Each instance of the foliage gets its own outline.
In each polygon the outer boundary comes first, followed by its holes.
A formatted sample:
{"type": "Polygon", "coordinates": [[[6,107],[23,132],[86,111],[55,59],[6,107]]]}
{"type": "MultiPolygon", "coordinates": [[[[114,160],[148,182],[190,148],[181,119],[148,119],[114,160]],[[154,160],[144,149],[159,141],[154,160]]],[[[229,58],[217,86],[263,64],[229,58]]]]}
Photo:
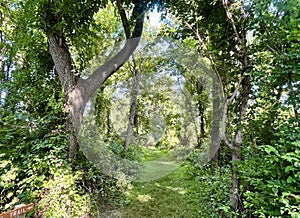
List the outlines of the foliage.
{"type": "MultiPolygon", "coordinates": [[[[14,204],[35,202],[38,206],[36,212],[38,216],[65,217],[79,217],[84,214],[96,214],[103,204],[118,204],[120,193],[115,180],[104,176],[88,162],[86,158],[79,158],[76,167],[70,165],[67,156],[66,114],[64,108],[64,96],[51,58],[48,52],[45,33],[37,30],[37,25],[41,25],[43,18],[35,17],[41,15],[38,10],[57,10],[53,7],[47,7],[47,1],[39,1],[35,2],[29,1],[11,1],[7,6],[4,21],[8,23],[7,29],[1,27],[1,39],[5,39],[5,52],[0,54],[2,60],[7,60],[5,67],[1,68],[1,83],[0,89],[1,93],[0,124],[0,176],[0,211],[6,211],[14,208],[14,204]],[[5,80],[2,80],[2,75],[5,75],[5,80]],[[16,13],[20,19],[15,18],[16,13]]],[[[79,66],[84,67],[91,55],[90,50],[80,45],[83,53],[89,53],[79,66]]],[[[102,20],[103,14],[107,14],[114,9],[110,6],[98,14],[97,21],[102,20]]],[[[88,23],[78,26],[78,30],[90,34],[86,27],[88,23]]],[[[107,25],[107,33],[113,32],[116,26],[107,25]]],[[[64,17],[68,13],[63,5],[59,5],[59,10],[63,10],[64,17]]],[[[74,36],[74,45],[80,40],[74,36]]],[[[69,7],[79,7],[80,3],[69,7]]],[[[81,16],[91,16],[88,12],[81,16]]],[[[4,51],[2,45],[1,40],[1,52],[4,51]]],[[[58,5],[64,2],[56,1],[58,5]]],[[[107,15],[107,22],[111,21],[107,15]]],[[[67,24],[61,28],[68,28],[67,24]]],[[[69,4],[73,2],[69,1],[64,3],[69,4]]],[[[92,7],[90,4],[83,7],[92,7]]],[[[115,14],[110,14],[112,18],[115,14]]]]}
{"type": "MultiPolygon", "coordinates": [[[[73,52],[78,56],[76,61],[81,70],[83,70],[88,60],[92,58],[95,46],[99,42],[95,41],[97,32],[103,31],[102,37],[105,33],[105,29],[100,28],[100,25],[97,25],[93,16],[99,11],[99,8],[104,7],[107,3],[107,1],[100,1],[92,0],[83,2],[73,1],[60,1],[41,0],[37,1],[20,1],[16,3],[16,8],[20,16],[18,20],[19,36],[22,37],[27,37],[38,31],[38,33],[45,35],[52,31],[57,32],[58,36],[64,35],[69,40],[68,45],[72,47],[73,52]]],[[[40,39],[39,42],[43,42],[40,39]]]]}
{"type": "Polygon", "coordinates": [[[280,139],[271,139],[267,145],[263,144],[257,147],[253,147],[254,150],[249,150],[246,152],[254,152],[255,155],[247,154],[249,157],[245,162],[240,164],[241,177],[245,182],[245,207],[259,217],[273,217],[288,216],[295,217],[299,216],[300,210],[299,212],[300,193],[297,187],[300,180],[299,157],[300,148],[299,143],[299,128],[295,122],[289,122],[282,119],[282,123],[275,127],[274,138],[278,137],[280,139]]]}
{"type": "Polygon", "coordinates": [[[54,161],[58,156],[65,158],[66,146],[66,136],[64,130],[65,117],[62,108],[63,104],[60,93],[57,88],[57,84],[51,78],[47,79],[41,79],[42,75],[36,74],[29,71],[43,69],[46,71],[48,66],[43,64],[43,56],[38,57],[42,59],[39,65],[21,69],[17,68],[14,72],[14,80],[7,82],[6,86],[9,87],[9,98],[6,99],[9,106],[9,111],[5,107],[0,109],[1,113],[0,149],[1,153],[1,187],[3,188],[1,192],[1,207],[6,209],[13,206],[17,202],[27,203],[34,200],[36,191],[40,190],[44,181],[48,179],[50,169],[54,161]],[[27,87],[22,85],[28,83],[35,85],[32,87],[27,87]]]}
{"type": "MultiPolygon", "coordinates": [[[[35,0],[13,1],[0,0],[0,179],[0,210],[5,211],[13,208],[15,204],[33,202],[38,206],[34,216],[61,217],[99,216],[104,210],[127,204],[123,212],[128,217],[217,217],[224,216],[299,217],[300,194],[298,188],[300,182],[299,137],[300,73],[299,0],[284,1],[280,0],[245,1],[246,16],[242,18],[240,1],[233,1],[229,9],[238,30],[247,31],[247,56],[249,64],[245,70],[240,52],[244,49],[234,36],[234,28],[230,23],[221,0],[163,1],[173,15],[162,28],[161,32],[152,32],[135,56],[142,73],[142,89],[138,101],[134,135],[138,136],[125,152],[123,145],[124,125],[127,121],[128,101],[132,79],[129,63],[107,81],[98,93],[96,100],[96,124],[106,147],[116,155],[134,162],[128,168],[134,176],[141,161],[151,161],[163,157],[168,158],[168,149],[195,141],[193,137],[199,129],[202,145],[207,141],[203,136],[210,130],[211,112],[208,108],[211,102],[210,93],[205,92],[199,79],[208,58],[221,78],[225,95],[231,96],[241,73],[250,74],[252,86],[250,105],[245,125],[241,162],[236,162],[243,192],[240,196],[244,203],[245,214],[232,214],[226,195],[229,191],[231,151],[221,143],[218,163],[201,168],[205,147],[198,147],[189,158],[191,164],[184,164],[173,173],[159,180],[146,183],[134,183],[134,188],[122,172],[115,179],[102,173],[79,152],[75,163],[71,165],[67,157],[67,143],[65,101],[61,85],[47,46],[47,34],[52,31],[59,37],[67,39],[61,43],[69,48],[77,72],[82,72],[83,77],[88,76],[101,64],[111,57],[122,45],[117,43],[124,38],[120,19],[116,14],[115,1],[79,0],[35,0]],[[157,40],[156,36],[167,36],[178,40],[178,46],[169,47],[169,52],[161,51],[168,39],[157,40]],[[201,63],[191,56],[195,49],[206,58],[201,63]],[[187,47],[191,50],[182,54],[180,47],[187,47]],[[176,86],[176,79],[184,82],[176,86]],[[245,26],[238,26],[245,21],[245,26]]],[[[239,92],[228,112],[228,127],[231,133],[239,128],[241,96],[239,92]]],[[[123,3],[126,11],[132,10],[136,4],[143,3],[134,10],[140,10],[144,7],[154,9],[154,4],[160,3],[158,9],[161,11],[161,1],[127,1],[123,3]]],[[[93,155],[103,152],[101,146],[92,149],[93,155]]],[[[132,23],[138,11],[134,11],[128,21],[132,23]]],[[[110,164],[108,154],[101,164],[110,164]]],[[[117,160],[114,164],[126,168],[123,162],[117,160]]],[[[151,165],[152,169],[158,170],[158,165],[151,165]]]]}
{"type": "Polygon", "coordinates": [[[131,144],[128,148],[128,149],[125,150],[123,143],[120,143],[120,141],[114,140],[114,141],[110,143],[109,147],[115,154],[125,158],[128,160],[133,161],[139,162],[141,161],[142,153],[142,149],[140,146],[131,144]]]}
{"type": "Polygon", "coordinates": [[[294,35],[300,32],[295,22],[299,19],[299,2],[295,1],[282,2],[280,1],[265,1],[262,6],[261,2],[255,1],[252,8],[254,17],[251,19],[253,31],[253,54],[254,68],[252,72],[254,88],[253,87],[252,96],[254,100],[249,111],[249,118],[247,126],[247,143],[245,143],[243,148],[245,159],[244,163],[239,164],[240,175],[243,181],[244,189],[245,206],[248,212],[260,217],[298,217],[300,213],[299,208],[300,197],[297,188],[299,181],[299,123],[299,92],[295,91],[299,89],[299,65],[297,64],[299,57],[299,38],[294,35]]]}
{"type": "Polygon", "coordinates": [[[80,183],[82,178],[82,173],[78,172],[73,172],[71,168],[67,164],[57,162],[55,166],[50,169],[51,172],[48,179],[43,182],[43,187],[42,192],[39,193],[39,200],[37,204],[38,211],[37,213],[45,217],[81,217],[85,215],[91,214],[91,210],[93,201],[91,196],[80,186],[77,185],[80,183]]]}

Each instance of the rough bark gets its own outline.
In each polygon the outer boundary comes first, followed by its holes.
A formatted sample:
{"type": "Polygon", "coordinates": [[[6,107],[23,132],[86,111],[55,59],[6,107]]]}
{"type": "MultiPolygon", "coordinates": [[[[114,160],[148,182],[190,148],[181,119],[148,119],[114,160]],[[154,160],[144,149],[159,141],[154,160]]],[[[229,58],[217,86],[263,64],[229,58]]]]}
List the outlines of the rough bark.
{"type": "MultiPolygon", "coordinates": [[[[65,108],[68,113],[68,119],[67,126],[69,133],[69,147],[68,156],[73,162],[78,148],[78,138],[83,116],[83,112],[87,102],[92,95],[104,82],[108,78],[120,68],[129,58],[137,47],[139,43],[143,28],[144,16],[144,10],[140,10],[140,12],[136,18],[135,22],[135,26],[130,39],[127,39],[123,48],[111,59],[95,70],[91,76],[85,80],[75,76],[76,74],[70,52],[65,42],[65,37],[61,34],[57,34],[54,30],[50,30],[47,32],[47,36],[49,48],[49,52],[51,55],[55,65],[55,67],[65,93],[65,108]]],[[[127,22],[127,18],[124,19],[125,13],[120,13],[120,17],[127,22]]],[[[124,28],[128,29],[129,23],[126,27],[123,22],[124,28]]],[[[142,8],[137,3],[136,7],[142,8]]]]}
{"type": "Polygon", "coordinates": [[[73,71],[73,62],[68,48],[64,42],[65,40],[64,36],[59,36],[53,31],[49,31],[47,35],[49,48],[49,53],[50,53],[55,64],[55,67],[65,93],[65,108],[68,113],[67,127],[69,134],[68,136],[69,146],[68,156],[73,159],[78,146],[77,138],[79,134],[80,127],[82,119],[83,111],[86,101],[84,98],[84,89],[82,81],[77,79],[73,71]]]}
{"type": "MultiPolygon", "coordinates": [[[[230,192],[230,198],[231,206],[234,211],[241,211],[243,207],[242,204],[240,193],[240,181],[236,172],[237,171],[236,166],[237,165],[233,164],[232,169],[232,182],[230,192]]],[[[232,149],[232,160],[233,162],[242,160],[241,159],[241,156],[238,150],[232,149]]]]}

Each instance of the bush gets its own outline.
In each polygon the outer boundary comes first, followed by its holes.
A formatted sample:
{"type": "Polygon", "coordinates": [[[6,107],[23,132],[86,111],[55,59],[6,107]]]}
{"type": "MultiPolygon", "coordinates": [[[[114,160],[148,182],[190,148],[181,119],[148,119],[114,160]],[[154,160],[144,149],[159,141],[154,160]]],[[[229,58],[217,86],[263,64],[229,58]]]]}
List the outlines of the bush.
{"type": "Polygon", "coordinates": [[[43,186],[43,190],[38,195],[40,199],[37,204],[38,210],[36,213],[40,216],[47,217],[81,217],[91,213],[92,203],[93,201],[83,188],[79,185],[81,181],[82,177],[82,172],[73,172],[71,168],[62,164],[60,167],[58,163],[54,168],[51,169],[51,173],[48,180],[44,181],[43,186]]]}
{"type": "Polygon", "coordinates": [[[254,149],[254,155],[247,154],[248,158],[244,162],[239,164],[239,169],[241,177],[244,183],[245,192],[244,196],[245,200],[244,203],[247,210],[258,217],[300,217],[300,210],[299,206],[300,202],[300,192],[299,188],[300,178],[300,143],[299,128],[296,123],[289,122],[287,121],[280,125],[274,138],[279,138],[279,140],[273,140],[267,145],[261,145],[254,149]]]}
{"type": "Polygon", "coordinates": [[[225,213],[224,214],[224,209],[226,209],[230,203],[229,202],[229,192],[231,181],[231,171],[229,166],[224,166],[220,167],[207,165],[201,168],[194,167],[190,167],[188,171],[194,180],[196,189],[191,190],[197,193],[195,193],[198,203],[197,207],[198,213],[198,217],[207,217],[218,218],[222,217],[225,213]]]}

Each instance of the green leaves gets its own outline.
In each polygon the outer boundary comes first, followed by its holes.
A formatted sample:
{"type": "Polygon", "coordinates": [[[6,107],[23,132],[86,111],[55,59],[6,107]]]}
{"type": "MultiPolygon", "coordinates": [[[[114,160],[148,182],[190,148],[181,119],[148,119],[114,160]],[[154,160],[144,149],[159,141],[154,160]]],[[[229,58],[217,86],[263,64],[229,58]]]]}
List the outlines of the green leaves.
{"type": "Polygon", "coordinates": [[[265,145],[264,144],[263,149],[266,153],[270,154],[271,152],[277,156],[280,156],[277,150],[275,150],[277,149],[269,145],[265,145]]]}
{"type": "Polygon", "coordinates": [[[279,140],[271,139],[271,145],[261,145],[255,155],[252,155],[243,165],[241,162],[240,170],[243,180],[247,181],[245,196],[245,206],[255,211],[254,214],[263,214],[267,216],[277,216],[285,214],[299,214],[299,209],[298,208],[300,192],[296,187],[300,180],[299,154],[300,150],[299,143],[299,134],[294,136],[293,120],[286,121],[283,117],[282,123],[275,134],[278,136],[279,140]],[[289,198],[285,197],[288,195],[295,197],[289,198]]]}

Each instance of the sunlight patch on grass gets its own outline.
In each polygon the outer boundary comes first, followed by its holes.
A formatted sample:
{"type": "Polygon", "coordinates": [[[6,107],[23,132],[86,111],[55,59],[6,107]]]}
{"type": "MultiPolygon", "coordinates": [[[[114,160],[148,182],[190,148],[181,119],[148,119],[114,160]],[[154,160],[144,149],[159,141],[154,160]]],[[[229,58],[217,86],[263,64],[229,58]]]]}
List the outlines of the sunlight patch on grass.
{"type": "Polygon", "coordinates": [[[144,182],[133,182],[133,189],[126,193],[128,205],[120,209],[123,218],[200,218],[204,218],[208,217],[215,218],[220,218],[219,207],[227,202],[229,189],[229,184],[231,172],[225,169],[219,172],[219,167],[212,171],[211,168],[200,169],[196,169],[188,163],[181,164],[174,160],[172,152],[164,152],[158,149],[153,148],[146,151],[147,155],[147,160],[144,164],[141,175],[144,182]],[[155,157],[157,159],[151,159],[155,157]]]}
{"type": "Polygon", "coordinates": [[[168,151],[159,149],[155,147],[146,147],[148,148],[143,148],[143,154],[142,161],[144,162],[151,161],[159,159],[168,153],[168,151]]]}
{"type": "Polygon", "coordinates": [[[148,161],[150,162],[145,162],[140,169],[139,174],[137,181],[149,181],[156,180],[165,176],[171,173],[179,167],[179,164],[174,161],[165,162],[161,161],[148,161]]]}
{"type": "Polygon", "coordinates": [[[144,195],[139,194],[137,197],[138,200],[143,203],[147,202],[151,200],[153,200],[153,198],[149,195],[148,194],[144,195]]]}
{"type": "Polygon", "coordinates": [[[165,188],[172,190],[173,191],[177,191],[179,194],[184,195],[186,192],[186,190],[180,187],[174,187],[168,186],[165,188]]]}

